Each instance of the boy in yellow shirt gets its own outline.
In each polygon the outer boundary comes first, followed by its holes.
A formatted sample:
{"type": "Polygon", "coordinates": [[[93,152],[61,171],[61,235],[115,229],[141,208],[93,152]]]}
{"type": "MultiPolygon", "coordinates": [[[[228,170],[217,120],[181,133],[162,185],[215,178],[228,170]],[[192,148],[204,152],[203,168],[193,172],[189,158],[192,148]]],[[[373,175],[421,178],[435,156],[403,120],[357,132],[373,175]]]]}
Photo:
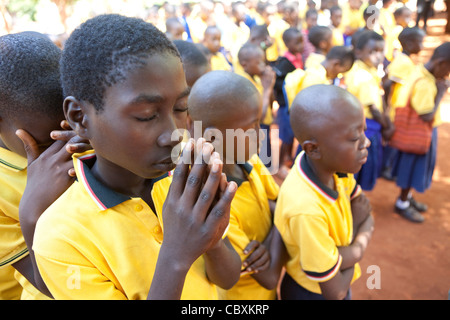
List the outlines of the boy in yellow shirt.
{"type": "Polygon", "coordinates": [[[220,71],[212,71],[199,79],[192,89],[188,100],[189,108],[191,135],[195,130],[195,126],[200,125],[205,139],[210,140],[222,157],[224,164],[223,170],[229,181],[236,181],[238,189],[231,204],[230,223],[227,235],[235,249],[239,253],[243,265],[240,280],[229,290],[219,290],[219,298],[227,300],[264,300],[276,298],[276,288],[282,264],[278,256],[270,256],[261,252],[269,250],[273,223],[273,211],[279,188],[277,184],[257,154],[259,124],[261,113],[261,97],[258,91],[250,81],[236,74],[220,71]],[[256,241],[266,246],[259,246],[253,253],[262,258],[247,267],[250,249],[256,241]],[[271,267],[276,269],[275,275],[268,278],[269,272],[263,271],[271,267]]]}
{"type": "Polygon", "coordinates": [[[384,58],[384,40],[381,35],[373,31],[365,31],[356,39],[355,54],[357,59],[352,68],[345,76],[345,81],[348,91],[358,98],[363,106],[367,124],[366,135],[371,140],[371,144],[368,161],[356,176],[358,182],[361,186],[363,190],[372,190],[377,180],[381,173],[382,153],[382,138],[388,140],[393,131],[393,127],[390,119],[385,112],[383,104],[383,95],[381,85],[381,78],[378,72],[384,58]]]}
{"type": "Polygon", "coordinates": [[[332,31],[332,45],[335,46],[340,46],[344,45],[344,36],[341,30],[340,31],[340,26],[342,22],[342,11],[341,7],[337,6],[334,6],[330,8],[330,27],[332,31]]]}
{"type": "MultiPolygon", "coordinates": [[[[0,88],[1,93],[0,116],[0,178],[2,186],[0,190],[0,234],[2,238],[0,249],[0,299],[49,299],[49,294],[45,287],[41,286],[39,275],[32,272],[32,253],[27,246],[25,236],[21,224],[24,218],[19,212],[19,205],[28,182],[28,165],[24,145],[15,132],[20,130],[20,138],[33,136],[33,144],[36,159],[41,152],[43,156],[37,162],[50,162],[50,157],[55,169],[39,181],[40,186],[45,185],[45,195],[41,194],[42,198],[65,189],[74,180],[67,175],[70,154],[65,150],[66,143],[62,141],[54,142],[50,136],[52,130],[61,129],[60,124],[64,117],[62,110],[62,91],[59,76],[59,62],[61,50],[44,35],[32,31],[2,36],[0,40],[0,88]],[[54,178],[59,174],[59,179],[54,178]]],[[[38,203],[33,203],[33,208],[39,207],[38,203]]]]}
{"type": "Polygon", "coordinates": [[[224,51],[221,45],[221,33],[219,29],[215,26],[211,26],[206,28],[203,40],[203,44],[211,53],[211,70],[221,70],[232,71],[232,66],[230,60],[226,56],[224,51]]]}
{"type": "Polygon", "coordinates": [[[305,71],[309,68],[313,67],[317,64],[319,64],[325,60],[327,54],[332,46],[332,32],[330,28],[325,26],[314,26],[309,30],[308,37],[309,41],[314,47],[314,51],[310,53],[304,64],[305,71]]]}
{"type": "Polygon", "coordinates": [[[395,22],[395,26],[391,30],[391,31],[386,37],[386,59],[391,62],[397,54],[402,51],[401,45],[398,39],[399,35],[403,29],[409,26],[411,19],[412,13],[410,9],[405,6],[399,8],[394,12],[395,22]]]}
{"type": "Polygon", "coordinates": [[[216,299],[216,284],[227,289],[238,280],[240,266],[239,257],[224,235],[229,219],[229,208],[237,186],[222,180],[222,163],[210,144],[188,141],[179,162],[178,154],[172,155],[172,149],[179,144],[181,136],[171,139],[179,124],[186,123],[188,88],[178,52],[171,41],[154,26],[139,19],[110,14],[98,16],[87,21],[73,32],[66,43],[61,62],[62,85],[65,97],[63,106],[68,123],[80,137],[88,139],[95,151],[74,155],[74,167],[77,174],[77,181],[41,215],[36,226],[33,247],[38,268],[54,299],[216,299]],[[173,169],[173,180],[167,173],[173,169]],[[92,60],[98,61],[93,71],[92,60]]]}
{"type": "Polygon", "coordinates": [[[260,127],[266,132],[265,140],[262,142],[260,154],[263,161],[269,168],[271,165],[271,151],[270,126],[273,122],[272,107],[272,99],[274,86],[276,78],[275,73],[271,67],[266,64],[263,50],[257,45],[248,43],[240,49],[238,56],[241,67],[236,70],[236,73],[251,81],[259,91],[262,97],[262,110],[260,127]]]}
{"type": "Polygon", "coordinates": [[[358,263],[362,258],[373,231],[373,221],[370,204],[353,177],[367,159],[369,142],[364,133],[364,113],[358,100],[345,90],[336,86],[324,85],[314,85],[300,92],[295,99],[291,111],[291,124],[296,137],[304,150],[297,158],[293,167],[280,189],[275,212],[275,224],[281,235],[288,253],[286,272],[280,287],[281,299],[350,299],[350,286],[360,275],[360,268],[358,263]]]}

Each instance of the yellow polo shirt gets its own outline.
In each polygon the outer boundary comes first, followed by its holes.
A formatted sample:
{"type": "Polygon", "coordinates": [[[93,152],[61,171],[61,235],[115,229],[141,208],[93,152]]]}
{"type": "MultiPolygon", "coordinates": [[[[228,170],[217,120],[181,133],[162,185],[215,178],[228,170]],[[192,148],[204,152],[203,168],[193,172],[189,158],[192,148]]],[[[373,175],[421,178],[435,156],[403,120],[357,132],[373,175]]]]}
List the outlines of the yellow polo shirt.
{"type": "Polygon", "coordinates": [[[385,54],[386,58],[388,61],[392,61],[395,57],[396,55],[402,51],[402,47],[400,42],[398,39],[399,34],[403,31],[403,27],[399,25],[395,25],[391,30],[386,36],[385,47],[385,54]]]}
{"type": "MultiPolygon", "coordinates": [[[[293,167],[280,189],[275,212],[274,222],[282,237],[289,256],[285,271],[300,285],[311,292],[321,294],[319,282],[324,282],[334,277],[340,268],[342,258],[339,253],[338,247],[351,245],[353,234],[352,217],[350,200],[360,194],[361,190],[351,174],[334,174],[336,190],[330,189],[320,182],[313,172],[306,159],[305,153],[302,151],[297,158],[293,167]]],[[[360,264],[355,264],[355,269],[352,282],[361,276],[360,264]]]]}
{"type": "MultiPolygon", "coordinates": [[[[423,65],[418,65],[410,74],[404,86],[401,87],[396,103],[395,108],[405,106],[411,92],[411,105],[416,111],[420,115],[431,113],[435,106],[435,98],[437,94],[436,79],[423,65]]],[[[442,124],[441,111],[439,105],[434,117],[433,126],[436,127],[442,124]]]]}
{"type": "MultiPolygon", "coordinates": [[[[155,179],[151,193],[156,210],[154,213],[142,198],[134,198],[120,194],[108,188],[94,178],[90,170],[96,158],[93,150],[82,154],[74,154],[74,165],[77,175],[77,181],[54,203],[43,214],[37,223],[33,248],[38,266],[44,280],[55,299],[146,299],[150,288],[163,238],[162,210],[172,178],[165,176],[155,179]]],[[[217,299],[216,286],[207,279],[204,258],[200,257],[192,266],[187,275],[181,299],[217,299]]]]}
{"type": "Polygon", "coordinates": [[[19,204],[26,185],[27,173],[27,159],[7,149],[0,148],[0,255],[0,299],[8,299],[6,300],[18,299],[45,300],[49,298],[38,291],[25,277],[15,270],[12,265],[28,255],[28,250],[21,229],[19,219],[19,204]]]}
{"type": "MultiPolygon", "coordinates": [[[[261,96],[263,95],[264,90],[260,77],[256,75],[252,77],[246,72],[245,71],[241,65],[235,69],[235,73],[236,73],[244,77],[249,80],[254,84],[261,96]]],[[[267,125],[271,125],[273,121],[272,109],[270,105],[267,108],[266,114],[264,118],[265,119],[262,119],[261,123],[267,125]]]]}
{"type": "Polygon", "coordinates": [[[321,64],[326,58],[326,56],[325,55],[314,52],[313,52],[311,53],[310,53],[305,62],[305,70],[308,70],[306,69],[314,67],[318,64],[321,64]]]}
{"type": "Polygon", "coordinates": [[[386,70],[388,78],[393,82],[391,89],[390,105],[391,107],[391,119],[393,119],[393,113],[395,108],[398,104],[399,95],[401,91],[401,87],[406,84],[409,77],[416,67],[416,65],[411,58],[407,55],[403,53],[399,53],[387,67],[386,70]]]}
{"type": "Polygon", "coordinates": [[[388,8],[380,8],[379,13],[379,19],[378,19],[380,26],[382,26],[384,31],[384,35],[386,35],[394,28],[396,24],[394,15],[392,11],[388,8]]]}
{"type": "MultiPolygon", "coordinates": [[[[233,180],[238,184],[238,188],[231,204],[230,221],[227,236],[234,248],[240,256],[242,262],[248,257],[243,252],[246,247],[252,240],[256,240],[262,243],[269,233],[273,225],[272,221],[273,217],[269,205],[269,200],[276,200],[278,196],[279,187],[265,166],[256,154],[248,162],[242,165],[242,167],[247,177],[247,181],[228,176],[228,180],[233,180]]],[[[272,290],[268,290],[263,287],[249,274],[243,274],[231,290],[224,290],[219,288],[219,298],[225,300],[274,300],[276,297],[276,289],[272,290]]]]}
{"type": "Polygon", "coordinates": [[[343,35],[342,30],[333,26],[331,26],[332,34],[332,46],[343,46],[344,44],[344,39],[343,35]]]}
{"type": "Polygon", "coordinates": [[[216,53],[211,55],[211,70],[219,70],[232,71],[232,68],[223,54],[224,53],[218,52],[216,53]]]}
{"type": "Polygon", "coordinates": [[[325,67],[319,63],[314,65],[305,71],[300,69],[297,69],[286,76],[284,84],[284,88],[289,107],[290,108],[294,99],[299,92],[304,89],[310,86],[318,84],[331,84],[331,81],[327,77],[327,73],[325,67]]]}
{"type": "Polygon", "coordinates": [[[341,23],[339,27],[344,34],[345,32],[346,27],[348,27],[353,30],[357,30],[364,27],[365,25],[365,21],[363,17],[363,12],[365,8],[362,6],[358,9],[352,9],[348,3],[346,2],[342,7],[342,18],[341,23]]]}
{"type": "Polygon", "coordinates": [[[364,108],[364,114],[367,119],[373,119],[373,118],[368,106],[373,104],[378,111],[383,112],[382,92],[381,83],[381,79],[377,74],[376,68],[370,67],[360,60],[356,60],[350,70],[345,75],[345,81],[347,85],[347,90],[359,99],[364,108]]]}

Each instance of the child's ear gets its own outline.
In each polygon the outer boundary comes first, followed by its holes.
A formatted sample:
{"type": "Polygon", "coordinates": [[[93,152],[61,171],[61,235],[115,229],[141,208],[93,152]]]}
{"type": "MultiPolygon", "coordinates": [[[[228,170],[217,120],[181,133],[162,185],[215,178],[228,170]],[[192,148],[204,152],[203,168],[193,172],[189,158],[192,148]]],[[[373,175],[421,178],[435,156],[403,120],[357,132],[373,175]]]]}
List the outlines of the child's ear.
{"type": "Polygon", "coordinates": [[[71,127],[80,137],[84,138],[89,139],[87,129],[87,116],[85,112],[85,106],[78,100],[71,95],[64,100],[63,107],[64,112],[66,119],[71,127]]]}
{"type": "Polygon", "coordinates": [[[314,140],[307,140],[302,143],[302,148],[308,156],[309,157],[312,159],[320,159],[321,155],[320,153],[320,149],[318,143],[314,140]]]}

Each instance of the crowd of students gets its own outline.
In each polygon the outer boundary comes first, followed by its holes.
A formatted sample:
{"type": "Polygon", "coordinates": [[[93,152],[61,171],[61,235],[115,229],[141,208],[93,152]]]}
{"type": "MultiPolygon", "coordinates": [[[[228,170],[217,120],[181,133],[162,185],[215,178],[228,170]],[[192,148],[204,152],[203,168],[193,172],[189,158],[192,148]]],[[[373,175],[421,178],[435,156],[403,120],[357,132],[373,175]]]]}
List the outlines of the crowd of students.
{"type": "Polygon", "coordinates": [[[147,21],[117,14],[101,14],[82,23],[59,48],[47,36],[32,31],[0,36],[0,215],[1,243],[0,252],[0,298],[5,299],[208,299],[238,300],[309,299],[351,299],[351,284],[361,276],[359,265],[375,229],[371,206],[363,191],[373,189],[379,176],[395,179],[400,191],[394,210],[409,221],[422,222],[426,205],[413,199],[412,188],[422,193],[429,188],[435,164],[440,102],[448,87],[450,67],[450,42],[439,45],[425,65],[418,58],[425,34],[421,28],[409,27],[412,13],[401,1],[340,1],[322,0],[319,9],[313,0],[302,7],[295,1],[262,2],[252,1],[226,3],[209,1],[175,6],[168,3],[151,9],[147,21]],[[424,156],[392,149],[388,142],[395,132],[395,111],[409,102],[422,119],[434,126],[432,143],[424,156]],[[281,142],[278,172],[271,172],[273,159],[270,129],[277,125],[281,142]],[[195,123],[201,123],[202,138],[194,139],[195,123]],[[172,134],[181,129],[187,130],[175,140],[172,134]],[[281,177],[281,185],[275,182],[274,173],[281,177]],[[248,132],[256,132],[254,141],[248,132]]]}

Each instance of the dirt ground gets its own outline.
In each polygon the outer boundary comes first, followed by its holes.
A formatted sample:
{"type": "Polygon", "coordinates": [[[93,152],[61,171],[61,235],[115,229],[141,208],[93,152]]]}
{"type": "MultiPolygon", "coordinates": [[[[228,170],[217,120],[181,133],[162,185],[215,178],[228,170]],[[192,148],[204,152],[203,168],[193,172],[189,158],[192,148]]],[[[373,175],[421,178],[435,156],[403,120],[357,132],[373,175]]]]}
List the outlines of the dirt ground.
{"type": "MultiPolygon", "coordinates": [[[[422,194],[416,193],[414,198],[429,205],[423,224],[417,224],[407,221],[395,213],[393,209],[399,190],[394,183],[380,178],[372,192],[366,192],[372,204],[375,223],[375,230],[372,239],[361,263],[362,275],[352,286],[352,300],[444,300],[449,299],[450,282],[450,88],[441,105],[442,115],[445,122],[438,130],[438,142],[437,163],[431,188],[422,194]],[[374,282],[375,275],[379,276],[379,282],[374,282]],[[374,289],[372,284],[379,284],[374,289]]],[[[433,49],[444,41],[450,41],[450,35],[444,35],[445,19],[445,13],[437,13],[435,17],[428,21],[428,34],[424,41],[425,49],[421,54],[423,61],[427,61],[433,49]]]]}

